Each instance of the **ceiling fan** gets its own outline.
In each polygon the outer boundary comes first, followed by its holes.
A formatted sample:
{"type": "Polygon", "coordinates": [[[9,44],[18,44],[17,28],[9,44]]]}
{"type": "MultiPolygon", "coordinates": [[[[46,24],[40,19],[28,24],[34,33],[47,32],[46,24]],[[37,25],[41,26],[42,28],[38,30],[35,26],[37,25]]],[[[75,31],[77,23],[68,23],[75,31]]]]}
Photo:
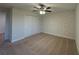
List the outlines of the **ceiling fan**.
{"type": "Polygon", "coordinates": [[[34,12],[39,12],[40,14],[44,14],[52,12],[51,9],[51,7],[49,6],[47,6],[43,4],[40,3],[39,2],[38,7],[34,7],[33,13],[34,12]]]}

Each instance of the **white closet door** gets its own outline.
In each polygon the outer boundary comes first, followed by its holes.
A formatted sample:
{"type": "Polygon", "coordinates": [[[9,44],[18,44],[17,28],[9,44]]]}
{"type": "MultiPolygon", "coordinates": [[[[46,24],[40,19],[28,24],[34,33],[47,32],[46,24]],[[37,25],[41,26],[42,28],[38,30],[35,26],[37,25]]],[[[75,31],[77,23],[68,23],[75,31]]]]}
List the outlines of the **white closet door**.
{"type": "Polygon", "coordinates": [[[25,35],[28,36],[35,34],[39,32],[39,21],[38,17],[32,16],[25,16],[25,24],[24,22],[25,26],[24,24],[25,28],[25,35]]]}
{"type": "Polygon", "coordinates": [[[25,20],[24,25],[25,29],[24,30],[25,36],[30,36],[31,34],[31,28],[32,24],[30,23],[32,23],[31,16],[25,16],[25,20]]]}

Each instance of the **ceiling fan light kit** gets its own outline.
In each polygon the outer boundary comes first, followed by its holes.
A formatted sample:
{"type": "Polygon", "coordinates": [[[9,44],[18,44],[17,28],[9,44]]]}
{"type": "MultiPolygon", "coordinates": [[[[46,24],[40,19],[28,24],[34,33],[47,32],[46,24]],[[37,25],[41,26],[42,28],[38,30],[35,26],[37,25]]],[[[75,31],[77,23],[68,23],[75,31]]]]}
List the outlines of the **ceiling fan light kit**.
{"type": "Polygon", "coordinates": [[[41,16],[42,14],[46,14],[46,12],[44,11],[40,11],[41,16]]]}

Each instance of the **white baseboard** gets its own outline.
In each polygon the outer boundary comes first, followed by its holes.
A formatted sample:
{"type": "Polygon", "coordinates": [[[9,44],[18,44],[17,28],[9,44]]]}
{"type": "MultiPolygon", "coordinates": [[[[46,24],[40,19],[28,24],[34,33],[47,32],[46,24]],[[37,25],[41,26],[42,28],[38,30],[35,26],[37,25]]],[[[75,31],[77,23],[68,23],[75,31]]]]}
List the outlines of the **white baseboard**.
{"type": "Polygon", "coordinates": [[[52,35],[60,37],[69,39],[74,40],[75,40],[75,39],[71,37],[61,36],[63,35],[58,35],[51,33],[46,32],[42,32],[42,33],[46,33],[52,35]]]}
{"type": "Polygon", "coordinates": [[[37,34],[42,33],[40,32],[38,33],[36,33],[29,36],[25,36],[20,38],[16,40],[13,40],[10,42],[14,43],[24,39],[32,36],[37,34]]]}
{"type": "Polygon", "coordinates": [[[41,32],[37,33],[31,35],[27,37],[25,36],[26,37],[22,37],[16,40],[12,40],[12,43],[16,42],[23,39],[27,38],[40,33],[45,33],[48,34],[60,37],[70,39],[75,40],[75,39],[63,36],[57,35],[51,33],[45,32],[41,32]]]}

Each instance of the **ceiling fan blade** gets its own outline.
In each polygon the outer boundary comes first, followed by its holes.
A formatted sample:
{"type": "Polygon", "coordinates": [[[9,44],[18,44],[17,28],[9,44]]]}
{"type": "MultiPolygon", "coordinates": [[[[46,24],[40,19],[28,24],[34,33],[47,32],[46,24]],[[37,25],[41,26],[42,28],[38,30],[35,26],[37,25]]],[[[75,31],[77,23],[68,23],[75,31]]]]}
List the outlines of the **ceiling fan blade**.
{"type": "Polygon", "coordinates": [[[45,7],[45,5],[40,3],[39,2],[39,6],[44,7],[45,7]]]}
{"type": "Polygon", "coordinates": [[[34,8],[39,9],[38,7],[34,7],[34,8]]]}
{"type": "Polygon", "coordinates": [[[33,10],[33,12],[37,12],[39,10],[33,10]]]}
{"type": "Polygon", "coordinates": [[[50,10],[44,10],[47,12],[53,12],[50,10]]]}
{"type": "Polygon", "coordinates": [[[47,7],[46,9],[51,9],[51,7],[47,7]]]}

